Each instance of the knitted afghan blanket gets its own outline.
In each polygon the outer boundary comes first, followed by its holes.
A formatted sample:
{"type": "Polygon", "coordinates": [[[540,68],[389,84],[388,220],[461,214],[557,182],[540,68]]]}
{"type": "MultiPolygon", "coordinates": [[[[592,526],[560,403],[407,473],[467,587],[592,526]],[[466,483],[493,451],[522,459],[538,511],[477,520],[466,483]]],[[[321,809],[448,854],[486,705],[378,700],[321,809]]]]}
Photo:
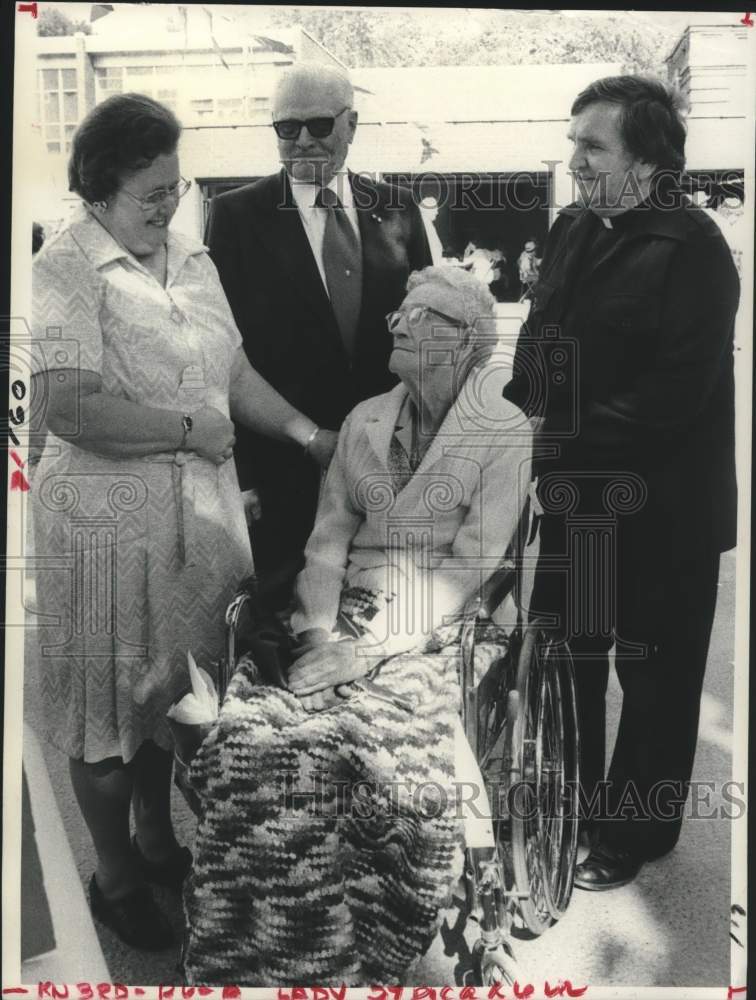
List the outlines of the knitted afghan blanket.
{"type": "Polygon", "coordinates": [[[433,655],[412,653],[394,658],[381,669],[380,683],[411,702],[411,712],[364,692],[328,711],[308,715],[291,692],[258,685],[254,664],[242,662],[231,684],[216,725],[203,744],[190,770],[190,781],[204,803],[196,840],[194,868],[185,885],[186,938],[183,960],[187,984],[261,986],[307,984],[360,986],[375,983],[399,983],[411,963],[427,950],[438,929],[440,913],[462,868],[462,828],[455,809],[453,719],[459,709],[458,646],[433,655]]]}

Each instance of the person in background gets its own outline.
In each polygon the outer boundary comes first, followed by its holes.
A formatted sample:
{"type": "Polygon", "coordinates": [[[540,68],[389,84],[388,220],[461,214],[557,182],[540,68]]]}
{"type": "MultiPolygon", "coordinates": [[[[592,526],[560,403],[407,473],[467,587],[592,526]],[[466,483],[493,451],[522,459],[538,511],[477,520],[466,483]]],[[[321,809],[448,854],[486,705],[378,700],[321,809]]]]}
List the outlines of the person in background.
{"type": "Polygon", "coordinates": [[[191,863],[191,852],[177,843],[169,812],[173,748],[164,713],[188,684],[187,649],[210,671],[223,653],[225,607],[253,566],[233,455],[234,420],[299,449],[318,468],[327,466],[337,439],[287,403],[249,364],[215,269],[200,241],[171,231],[170,222],[190,183],[180,176],[177,148],[181,128],[172,111],[146,96],[123,93],[97,104],[73,134],[68,185],[83,201],[79,212],[35,257],[33,265],[33,343],[38,396],[46,403],[47,443],[36,472],[33,491],[40,685],[47,739],[69,757],[72,787],[96,849],[97,866],[89,884],[91,912],[129,945],[154,951],[171,946],[174,936],[147,883],[179,890],[191,863]],[[132,808],[136,834],[129,836],[132,808]]]}
{"type": "MultiPolygon", "coordinates": [[[[247,355],[257,370],[293,404],[319,425],[337,431],[349,410],[359,401],[388,389],[396,380],[387,368],[392,346],[382,317],[400,303],[409,273],[431,262],[421,215],[410,193],[345,171],[345,161],[357,127],[353,88],[347,76],[334,66],[302,62],[282,76],[273,95],[273,119],[282,171],[213,199],[205,238],[240,330],[247,355]]],[[[302,565],[304,546],[313,526],[320,482],[319,470],[295,448],[262,439],[239,428],[235,459],[243,489],[256,488],[262,513],[251,536],[261,591],[274,606],[283,607],[290,599],[293,582],[302,565]]]]}
{"type": "Polygon", "coordinates": [[[492,278],[489,284],[489,289],[498,302],[504,301],[508,298],[509,280],[507,273],[507,259],[502,250],[496,248],[491,252],[492,256],[492,278]]]}
{"type": "Polygon", "coordinates": [[[435,223],[439,213],[439,207],[436,197],[428,196],[422,199],[419,207],[424,226],[433,265],[437,266],[444,263],[444,250],[435,223]]]}
{"type": "Polygon", "coordinates": [[[533,286],[538,279],[541,259],[537,257],[537,246],[535,240],[530,239],[525,242],[523,250],[518,258],[518,269],[521,288],[520,301],[530,296],[533,286]]]}

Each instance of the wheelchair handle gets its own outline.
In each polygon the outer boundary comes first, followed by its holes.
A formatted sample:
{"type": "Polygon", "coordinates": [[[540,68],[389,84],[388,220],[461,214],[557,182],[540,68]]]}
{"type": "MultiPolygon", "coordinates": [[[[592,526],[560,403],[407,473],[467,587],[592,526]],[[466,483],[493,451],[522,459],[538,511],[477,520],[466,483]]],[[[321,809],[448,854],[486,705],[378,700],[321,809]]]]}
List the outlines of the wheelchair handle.
{"type": "Polygon", "coordinates": [[[477,612],[477,618],[490,618],[494,610],[499,607],[512,590],[517,581],[518,571],[514,561],[507,559],[486,582],[481,591],[477,612]]]}
{"type": "Polygon", "coordinates": [[[225,617],[226,631],[226,655],[219,668],[219,698],[222,703],[236,662],[236,636],[242,612],[250,599],[249,593],[243,590],[237,593],[227,608],[225,617]]]}

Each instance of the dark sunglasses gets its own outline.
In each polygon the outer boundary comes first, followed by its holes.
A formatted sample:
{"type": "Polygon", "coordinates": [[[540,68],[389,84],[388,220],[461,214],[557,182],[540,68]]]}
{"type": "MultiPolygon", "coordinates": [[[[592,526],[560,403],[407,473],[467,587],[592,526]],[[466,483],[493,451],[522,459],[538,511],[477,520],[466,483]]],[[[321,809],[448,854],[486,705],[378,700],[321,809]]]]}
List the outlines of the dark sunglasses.
{"type": "Polygon", "coordinates": [[[337,118],[351,108],[345,107],[334,116],[323,116],[311,118],[306,120],[287,119],[272,122],[278,138],[291,141],[298,139],[302,128],[306,127],[312,138],[322,139],[331,135],[337,118]]]}

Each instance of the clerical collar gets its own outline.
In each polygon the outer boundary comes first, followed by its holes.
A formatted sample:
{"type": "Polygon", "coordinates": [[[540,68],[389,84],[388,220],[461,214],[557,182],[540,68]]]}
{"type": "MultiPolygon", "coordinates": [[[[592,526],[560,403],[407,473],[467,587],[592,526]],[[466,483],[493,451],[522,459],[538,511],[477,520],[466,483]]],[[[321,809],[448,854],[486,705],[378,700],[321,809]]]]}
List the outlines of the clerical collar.
{"type": "Polygon", "coordinates": [[[600,221],[605,229],[619,233],[624,233],[627,229],[638,216],[648,211],[650,206],[647,198],[644,201],[625,211],[611,217],[599,216],[600,221]]]}
{"type": "Polygon", "coordinates": [[[601,223],[606,230],[613,230],[619,233],[625,233],[639,217],[644,216],[653,211],[657,205],[663,203],[659,200],[663,197],[668,197],[671,193],[667,187],[660,188],[657,182],[643,200],[624,211],[610,217],[599,216],[601,223]]]}

